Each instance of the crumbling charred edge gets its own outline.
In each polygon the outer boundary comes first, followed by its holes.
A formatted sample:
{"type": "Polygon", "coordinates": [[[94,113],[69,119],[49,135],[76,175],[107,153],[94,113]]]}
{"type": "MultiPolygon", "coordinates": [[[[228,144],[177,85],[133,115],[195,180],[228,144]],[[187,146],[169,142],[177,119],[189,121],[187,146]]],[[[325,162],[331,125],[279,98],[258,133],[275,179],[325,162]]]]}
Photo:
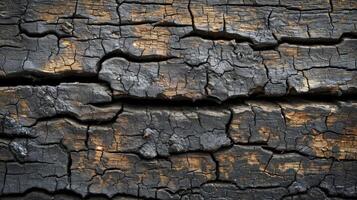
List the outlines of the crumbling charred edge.
{"type": "Polygon", "coordinates": [[[234,34],[223,31],[217,32],[213,32],[198,30],[196,29],[181,37],[180,39],[182,39],[190,37],[198,37],[209,40],[236,40],[236,42],[240,43],[244,42],[253,43],[252,39],[251,38],[242,36],[238,34],[234,34]]]}
{"type": "MultiPolygon", "coordinates": [[[[126,97],[118,98],[114,99],[111,103],[123,103],[123,105],[141,106],[168,107],[207,107],[224,108],[228,108],[231,106],[243,103],[247,101],[258,101],[281,102],[288,102],[292,100],[297,101],[327,102],[346,101],[350,101],[357,100],[357,96],[354,94],[345,94],[340,96],[336,96],[315,94],[304,94],[306,95],[280,96],[260,96],[242,97],[238,97],[230,98],[224,101],[218,101],[212,98],[201,99],[194,101],[187,99],[168,99],[146,98],[126,97]]],[[[107,104],[106,102],[102,104],[107,104]]]]}
{"type": "Polygon", "coordinates": [[[112,51],[107,53],[102,57],[98,63],[98,65],[100,65],[106,60],[111,58],[118,57],[124,58],[129,61],[134,62],[141,63],[154,62],[158,62],[165,61],[176,58],[178,57],[170,56],[152,55],[138,56],[125,52],[124,52],[119,49],[112,51]]]}
{"type": "Polygon", "coordinates": [[[336,45],[344,41],[344,39],[357,39],[357,33],[355,32],[344,32],[340,37],[335,39],[333,38],[312,38],[306,39],[302,38],[286,37],[282,37],[280,41],[279,40],[279,44],[286,43],[290,44],[303,45],[311,46],[316,45],[336,45]]]}
{"type": "MultiPolygon", "coordinates": [[[[91,105],[100,106],[111,106],[120,104],[134,106],[173,107],[206,107],[225,108],[229,108],[230,106],[240,104],[250,100],[255,101],[283,102],[292,100],[297,101],[331,102],[342,101],[350,101],[357,100],[357,91],[340,95],[331,95],[328,93],[322,94],[318,93],[293,94],[281,96],[265,96],[262,94],[247,96],[235,96],[222,101],[210,96],[200,99],[195,100],[185,97],[170,99],[166,98],[144,97],[127,96],[117,97],[113,97],[112,101],[100,103],[91,103],[91,105]]],[[[63,78],[48,78],[40,79],[32,77],[23,77],[0,79],[0,87],[29,86],[57,86],[63,83],[96,83],[104,86],[112,91],[107,82],[98,80],[93,76],[84,77],[82,76],[71,76],[63,78]]],[[[73,116],[64,115],[67,117],[73,118],[73,116]]]]}
{"type": "MultiPolygon", "coordinates": [[[[260,44],[258,43],[256,44],[249,42],[250,47],[255,51],[257,51],[276,50],[280,45],[285,44],[295,45],[306,46],[326,46],[337,45],[341,43],[346,39],[357,39],[357,34],[352,32],[350,33],[344,33],[338,38],[307,38],[287,37],[283,37],[279,39],[273,34],[274,38],[278,41],[275,45],[274,43],[268,44],[260,44]]],[[[236,41],[239,42],[239,40],[236,41]]]]}
{"type": "MultiPolygon", "coordinates": [[[[66,189],[53,192],[48,191],[40,188],[31,188],[22,193],[1,195],[1,197],[5,199],[15,199],[25,197],[33,193],[39,193],[43,195],[48,195],[49,197],[53,197],[57,195],[61,195],[63,197],[88,200],[97,199],[97,198],[109,200],[118,197],[122,197],[139,199],[144,200],[155,200],[155,198],[151,198],[139,197],[133,195],[123,194],[118,193],[111,197],[104,194],[96,194],[90,193],[84,197],[77,193],[71,190],[66,189]]],[[[315,188],[323,192],[326,197],[331,198],[356,199],[354,197],[350,197],[345,195],[332,195],[327,192],[324,188],[318,186],[314,186],[305,191],[294,193],[290,193],[281,197],[280,199],[285,199],[290,197],[294,197],[299,195],[308,194],[308,192],[315,188]]],[[[234,183],[230,181],[218,180],[214,180],[212,181],[208,181],[202,184],[201,187],[206,184],[222,184],[233,185],[241,191],[252,189],[266,189],[266,190],[278,188],[285,188],[280,186],[262,187],[256,187],[240,188],[234,183]]],[[[182,196],[189,194],[200,194],[193,191],[198,190],[201,188],[196,187],[186,190],[180,190],[173,194],[178,194],[182,196]]]]}
{"type": "Polygon", "coordinates": [[[173,22],[169,22],[163,21],[165,22],[155,22],[151,24],[155,27],[190,27],[193,25],[189,24],[177,24],[173,22]]]}
{"type": "MultiPolygon", "coordinates": [[[[187,27],[192,26],[193,30],[185,35],[181,36],[180,39],[191,37],[199,37],[203,39],[210,40],[228,40],[226,41],[234,40],[238,43],[242,43],[246,42],[250,44],[251,48],[256,51],[273,50],[278,48],[282,44],[290,44],[306,46],[317,46],[338,45],[346,39],[357,39],[357,32],[346,32],[342,34],[339,38],[328,38],[324,37],[316,38],[283,37],[278,39],[273,32],[272,35],[276,39],[269,42],[254,42],[252,38],[235,33],[230,33],[225,30],[216,32],[201,30],[197,29],[194,25],[186,24],[177,24],[173,22],[159,21],[141,21],[139,22],[120,22],[119,24],[113,23],[89,23],[86,25],[97,25],[120,26],[126,26],[137,25],[150,24],[155,27],[187,27]]],[[[104,57],[108,56],[110,57],[113,53],[118,55],[113,57],[123,57],[130,61],[135,62],[155,62],[171,59],[164,56],[155,55],[145,56],[137,56],[126,53],[119,50],[114,50],[116,51],[108,52],[109,55],[105,55],[104,57]]],[[[44,37],[48,35],[55,35],[58,39],[67,38],[76,38],[73,35],[64,33],[62,34],[55,30],[49,30],[42,32],[30,32],[22,27],[21,28],[21,24],[18,24],[19,28],[19,34],[23,34],[29,37],[36,38],[40,38],[44,37]]],[[[79,37],[78,40],[82,40],[79,37]]]]}
{"type": "Polygon", "coordinates": [[[174,56],[150,55],[140,56],[137,56],[123,51],[119,49],[117,49],[110,52],[106,52],[106,54],[98,61],[97,66],[97,71],[99,72],[101,69],[103,62],[104,62],[109,59],[117,57],[126,59],[127,60],[131,62],[141,63],[156,62],[166,61],[168,60],[178,58],[174,56]]]}
{"type": "Polygon", "coordinates": [[[12,194],[4,194],[0,196],[3,198],[13,198],[18,197],[16,198],[23,197],[24,197],[29,194],[33,192],[44,193],[42,194],[53,195],[60,194],[72,196],[80,198],[81,196],[73,191],[69,190],[58,190],[55,192],[50,192],[44,189],[40,188],[31,188],[22,193],[12,194]]]}
{"type": "MultiPolygon", "coordinates": [[[[98,103],[92,105],[107,106],[119,103],[130,105],[164,106],[173,107],[203,107],[210,106],[225,107],[249,100],[272,101],[287,101],[292,99],[329,102],[355,100],[357,100],[357,90],[352,90],[340,95],[329,94],[329,92],[317,91],[312,91],[308,93],[288,93],[284,95],[268,96],[261,92],[255,92],[248,96],[233,96],[223,100],[208,95],[200,99],[191,99],[187,97],[177,97],[173,99],[162,97],[138,97],[127,95],[129,96],[113,96],[112,102],[98,103]]],[[[108,82],[98,79],[98,75],[87,73],[88,74],[82,73],[83,74],[67,72],[69,73],[54,75],[50,75],[31,72],[33,73],[20,73],[5,77],[0,77],[0,87],[32,86],[57,86],[63,83],[95,83],[106,87],[113,95],[113,90],[108,82]]],[[[348,71],[355,71],[353,70],[345,70],[348,71]]]]}
{"type": "Polygon", "coordinates": [[[68,198],[69,197],[77,199],[81,199],[88,200],[100,198],[103,199],[112,199],[118,197],[136,198],[144,200],[154,200],[153,198],[149,198],[139,197],[133,195],[125,194],[118,193],[110,197],[104,194],[96,194],[90,193],[84,197],[83,197],[79,194],[73,191],[68,189],[56,190],[55,192],[51,192],[41,188],[34,187],[29,189],[22,193],[10,194],[5,194],[0,196],[5,199],[5,198],[14,199],[24,197],[32,193],[39,193],[50,196],[51,197],[58,195],[62,195],[68,198]]]}
{"type": "MultiPolygon", "coordinates": [[[[326,46],[337,45],[341,43],[346,39],[357,39],[357,34],[353,32],[350,33],[344,33],[338,38],[307,38],[287,37],[283,37],[279,39],[278,40],[274,33],[273,35],[277,42],[275,45],[274,43],[268,44],[258,44],[260,43],[255,44],[251,42],[248,41],[250,45],[250,46],[254,51],[258,51],[275,50],[281,45],[284,44],[296,45],[305,46],[326,46]]],[[[239,39],[235,41],[239,42],[239,39]]]]}
{"type": "MultiPolygon", "coordinates": [[[[335,161],[337,159],[331,158],[321,157],[313,156],[306,154],[296,150],[279,150],[275,148],[267,146],[268,145],[261,145],[262,149],[272,152],[272,154],[276,154],[280,155],[287,154],[297,154],[301,156],[306,157],[312,160],[315,159],[330,159],[335,161]]],[[[251,146],[251,144],[247,143],[247,145],[251,146]]],[[[343,161],[347,161],[349,160],[345,160],[343,161]]]]}
{"type": "MultiPolygon", "coordinates": [[[[162,97],[137,97],[128,95],[126,96],[114,96],[112,102],[98,103],[98,105],[109,105],[113,103],[120,102],[135,105],[154,105],[177,106],[204,106],[227,105],[243,102],[247,100],[261,100],[274,101],[294,98],[307,100],[320,101],[352,100],[357,100],[357,90],[352,88],[346,92],[338,95],[336,94],[332,94],[328,91],[322,91],[318,90],[305,93],[295,93],[291,90],[284,95],[272,95],[268,96],[261,90],[256,90],[248,96],[231,96],[224,100],[221,100],[213,96],[207,95],[200,99],[191,99],[187,97],[176,97],[173,99],[162,97]]],[[[53,75],[49,74],[34,72],[21,72],[4,77],[0,77],[0,87],[32,86],[57,86],[63,83],[95,83],[106,87],[113,95],[113,90],[108,82],[105,81],[98,78],[98,75],[89,73],[77,73],[69,72],[61,74],[57,74],[53,75]]],[[[347,71],[355,71],[355,69],[343,69],[347,71]]],[[[340,67],[330,67],[332,68],[336,68],[340,69],[340,67]]],[[[158,58],[149,58],[153,60],[158,58]]],[[[316,69],[321,67],[312,67],[316,69]]],[[[170,59],[169,57],[164,59],[170,59]]]]}
{"type": "MultiPolygon", "coordinates": [[[[35,123],[30,126],[23,126],[29,128],[35,126],[39,123],[42,122],[53,121],[59,119],[69,119],[79,124],[86,125],[86,126],[99,125],[110,125],[114,123],[117,119],[119,115],[123,112],[123,108],[122,108],[118,110],[112,118],[104,120],[81,120],[79,119],[75,116],[69,113],[62,114],[58,114],[54,116],[46,117],[44,117],[37,119],[35,123]]],[[[115,104],[111,105],[112,106],[119,106],[121,105],[115,104]]]]}
{"type": "Polygon", "coordinates": [[[96,74],[86,73],[82,73],[69,72],[58,74],[49,74],[38,72],[22,72],[14,74],[4,77],[0,77],[0,87],[23,86],[27,85],[34,86],[56,86],[62,83],[70,83],[74,82],[85,83],[95,83],[108,86],[110,85],[105,81],[98,79],[96,74]]]}
{"type": "MultiPolygon", "coordinates": [[[[223,146],[216,150],[208,152],[212,154],[220,152],[231,149],[234,146],[257,147],[261,147],[263,150],[268,151],[272,153],[272,155],[276,155],[295,154],[304,157],[305,157],[311,160],[320,159],[325,160],[329,160],[339,162],[341,161],[337,159],[332,157],[322,157],[314,156],[307,154],[304,153],[297,150],[280,150],[273,147],[268,146],[268,144],[264,142],[251,142],[243,143],[239,142],[235,142],[227,146],[223,146]]],[[[343,159],[344,162],[352,161],[356,161],[357,160],[351,159],[343,159]]],[[[216,163],[220,162],[216,161],[215,157],[213,155],[213,159],[216,163]]],[[[183,154],[181,153],[175,153],[171,155],[178,154],[183,154]]]]}
{"type": "Polygon", "coordinates": [[[192,37],[199,37],[203,39],[212,40],[228,40],[226,41],[234,40],[238,43],[249,43],[250,47],[255,51],[275,50],[282,44],[288,44],[306,46],[320,46],[337,45],[341,43],[346,39],[357,39],[357,33],[353,32],[348,32],[344,33],[338,38],[309,38],[287,37],[283,37],[279,39],[273,34],[276,41],[262,43],[254,42],[251,37],[246,37],[236,33],[229,33],[224,30],[224,31],[215,32],[199,30],[194,27],[192,31],[185,35],[180,38],[181,39],[192,37]]]}
{"type": "Polygon", "coordinates": [[[42,32],[30,32],[22,27],[20,22],[18,25],[19,30],[19,34],[23,34],[27,36],[27,37],[36,38],[40,38],[45,37],[49,35],[53,35],[53,36],[57,37],[58,40],[64,38],[66,38],[75,37],[70,34],[66,34],[66,33],[61,34],[58,32],[54,30],[49,30],[42,32]]]}

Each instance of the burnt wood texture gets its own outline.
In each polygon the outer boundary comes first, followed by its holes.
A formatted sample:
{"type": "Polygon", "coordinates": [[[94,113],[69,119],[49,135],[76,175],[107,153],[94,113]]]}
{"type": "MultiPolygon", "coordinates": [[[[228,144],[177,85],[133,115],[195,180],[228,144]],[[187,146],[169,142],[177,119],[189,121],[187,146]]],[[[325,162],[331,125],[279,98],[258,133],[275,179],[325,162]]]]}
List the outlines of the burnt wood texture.
{"type": "Polygon", "coordinates": [[[233,200],[238,199],[357,199],[357,0],[0,0],[0,200],[46,200],[113,199],[117,200],[162,199],[200,200],[205,199],[233,200]]]}

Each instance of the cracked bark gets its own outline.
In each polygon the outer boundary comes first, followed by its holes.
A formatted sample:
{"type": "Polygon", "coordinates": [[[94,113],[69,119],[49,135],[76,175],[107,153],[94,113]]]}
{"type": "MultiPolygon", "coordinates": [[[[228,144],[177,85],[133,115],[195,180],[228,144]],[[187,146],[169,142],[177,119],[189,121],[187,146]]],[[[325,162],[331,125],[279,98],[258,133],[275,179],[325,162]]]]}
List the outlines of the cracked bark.
{"type": "Polygon", "coordinates": [[[304,0],[236,1],[214,0],[99,0],[56,1],[40,0],[3,0],[0,6],[0,199],[126,199],[357,199],[357,104],[355,96],[357,92],[357,5],[355,1],[322,0],[308,1],[304,0]]]}

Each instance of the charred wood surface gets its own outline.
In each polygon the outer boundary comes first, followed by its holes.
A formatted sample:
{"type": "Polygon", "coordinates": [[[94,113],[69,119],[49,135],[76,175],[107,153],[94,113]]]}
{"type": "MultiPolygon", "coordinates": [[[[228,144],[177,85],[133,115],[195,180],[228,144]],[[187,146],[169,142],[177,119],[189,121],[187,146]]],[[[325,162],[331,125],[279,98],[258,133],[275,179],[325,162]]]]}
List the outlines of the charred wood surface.
{"type": "Polygon", "coordinates": [[[357,2],[352,0],[117,0],[1,0],[0,5],[0,200],[47,200],[112,199],[116,200],[173,199],[193,200],[208,199],[357,199],[357,2]]]}

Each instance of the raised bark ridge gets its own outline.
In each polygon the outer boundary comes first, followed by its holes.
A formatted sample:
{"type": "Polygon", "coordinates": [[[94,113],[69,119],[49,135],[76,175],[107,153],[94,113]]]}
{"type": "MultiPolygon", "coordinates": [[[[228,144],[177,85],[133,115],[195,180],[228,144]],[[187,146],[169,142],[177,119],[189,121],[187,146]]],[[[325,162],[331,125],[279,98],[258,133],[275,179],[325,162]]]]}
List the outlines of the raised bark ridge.
{"type": "Polygon", "coordinates": [[[357,198],[357,76],[357,3],[353,0],[269,0],[249,1],[237,0],[78,0],[3,0],[0,4],[0,199],[74,199],[228,199],[353,199],[357,198]]]}

